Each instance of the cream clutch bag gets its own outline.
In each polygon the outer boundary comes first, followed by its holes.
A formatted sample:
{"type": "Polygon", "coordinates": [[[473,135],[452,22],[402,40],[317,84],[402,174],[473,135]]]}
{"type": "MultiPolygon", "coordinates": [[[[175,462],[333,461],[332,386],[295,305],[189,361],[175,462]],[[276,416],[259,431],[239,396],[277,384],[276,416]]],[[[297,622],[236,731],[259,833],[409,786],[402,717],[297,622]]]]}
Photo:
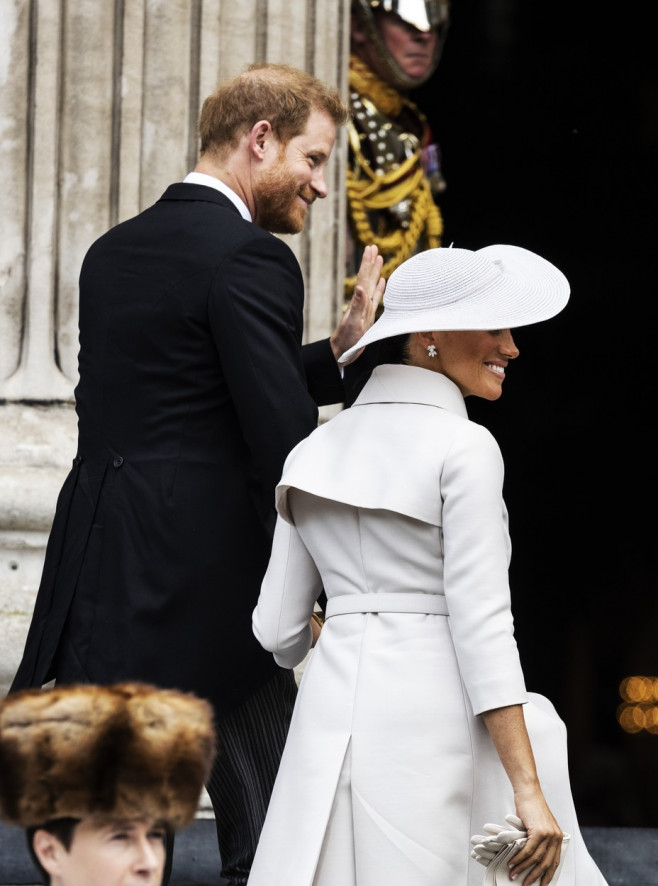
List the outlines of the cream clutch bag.
{"type": "MultiPolygon", "coordinates": [[[[501,849],[489,863],[486,868],[483,886],[517,886],[524,881],[530,869],[525,871],[522,878],[518,878],[512,882],[510,878],[508,865],[511,859],[525,843],[527,838],[523,837],[512,842],[501,849]]],[[[561,851],[560,862],[551,881],[550,886],[557,884],[570,839],[570,835],[564,834],[561,851]]]]}

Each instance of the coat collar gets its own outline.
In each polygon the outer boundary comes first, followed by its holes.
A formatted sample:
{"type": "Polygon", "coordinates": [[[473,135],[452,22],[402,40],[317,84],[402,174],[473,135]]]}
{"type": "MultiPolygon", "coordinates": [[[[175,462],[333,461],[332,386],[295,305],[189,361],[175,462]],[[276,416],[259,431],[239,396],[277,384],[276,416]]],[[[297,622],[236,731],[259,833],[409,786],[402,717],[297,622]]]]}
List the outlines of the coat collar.
{"type": "Polygon", "coordinates": [[[376,367],[355,403],[316,429],[289,453],[276,494],[276,504],[279,514],[290,523],[294,522],[288,499],[289,488],[295,488],[319,497],[362,508],[394,511],[435,526],[442,526],[442,500],[440,492],[443,452],[454,438],[465,430],[462,425],[468,422],[464,400],[458,387],[444,375],[430,370],[402,365],[385,364],[376,367]],[[408,467],[404,460],[409,446],[415,447],[408,467]],[[444,443],[437,448],[434,432],[441,434],[444,443]],[[380,447],[376,445],[382,433],[386,433],[391,429],[380,447]],[[380,404],[392,404],[381,409],[367,409],[380,404]],[[408,404],[422,408],[407,410],[408,404]],[[423,407],[438,407],[433,412],[423,407]]]}
{"type": "Polygon", "coordinates": [[[220,179],[214,176],[196,171],[192,171],[184,178],[184,183],[190,183],[214,188],[228,197],[237,208],[241,215],[245,220],[250,222],[253,220],[249,209],[244,201],[236,192],[220,179]]]}
{"type": "Polygon", "coordinates": [[[355,401],[352,408],[368,404],[379,403],[407,402],[443,408],[463,417],[468,418],[464,397],[455,383],[441,373],[413,366],[388,364],[383,364],[374,369],[370,378],[355,401]]]}
{"type": "Polygon", "coordinates": [[[186,201],[197,201],[214,203],[229,209],[239,215],[239,210],[231,200],[224,194],[215,188],[193,183],[186,183],[181,182],[170,185],[161,197],[158,202],[163,201],[175,200],[186,201]]]}

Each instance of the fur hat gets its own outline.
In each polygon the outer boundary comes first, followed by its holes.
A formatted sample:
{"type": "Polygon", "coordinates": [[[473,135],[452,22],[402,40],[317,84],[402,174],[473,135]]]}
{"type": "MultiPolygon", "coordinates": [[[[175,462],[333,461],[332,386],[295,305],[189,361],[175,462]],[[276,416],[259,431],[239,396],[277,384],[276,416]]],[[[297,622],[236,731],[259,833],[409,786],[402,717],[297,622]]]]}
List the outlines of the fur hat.
{"type": "Polygon", "coordinates": [[[212,706],[193,695],[137,683],[126,683],[108,687],[84,685],[45,690],[31,689],[11,694],[0,703],[0,810],[6,821],[27,829],[63,817],[121,820],[149,817],[173,829],[192,822],[198,807],[201,791],[209,775],[215,750],[212,706]]]}

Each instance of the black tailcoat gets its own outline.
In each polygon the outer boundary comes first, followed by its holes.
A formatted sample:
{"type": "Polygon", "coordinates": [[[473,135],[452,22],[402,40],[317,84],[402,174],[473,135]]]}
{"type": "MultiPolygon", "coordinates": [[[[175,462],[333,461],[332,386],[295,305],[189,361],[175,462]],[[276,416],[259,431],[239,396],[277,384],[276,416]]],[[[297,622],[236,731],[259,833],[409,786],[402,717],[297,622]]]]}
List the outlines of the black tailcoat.
{"type": "Polygon", "coordinates": [[[264,652],[251,633],[251,616],[269,556],[274,519],[274,490],[287,452],[317,425],[317,405],[342,400],[342,382],[327,340],[301,348],[304,290],[299,264],[285,242],[243,219],[229,199],[213,188],[183,183],[170,186],[157,204],[101,236],[86,253],[80,276],[80,380],[75,392],[79,439],[78,455],[60,493],[31,626],[12,690],[50,681],[107,683],[132,678],[196,693],[211,700],[220,718],[277,671],[271,655],[264,652]]]}

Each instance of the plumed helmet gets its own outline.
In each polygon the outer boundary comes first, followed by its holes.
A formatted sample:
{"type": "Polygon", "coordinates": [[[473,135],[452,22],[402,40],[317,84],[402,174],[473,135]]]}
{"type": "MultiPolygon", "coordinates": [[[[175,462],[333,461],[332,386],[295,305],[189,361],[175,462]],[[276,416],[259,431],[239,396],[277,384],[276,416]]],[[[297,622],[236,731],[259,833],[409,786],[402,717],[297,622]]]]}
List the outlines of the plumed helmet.
{"type": "Polygon", "coordinates": [[[351,13],[361,21],[382,63],[383,68],[388,72],[388,79],[394,87],[404,90],[415,88],[427,81],[437,68],[441,55],[449,23],[449,0],[352,0],[351,13]],[[405,22],[423,32],[436,29],[438,37],[432,65],[423,77],[414,78],[407,75],[393,59],[381,36],[376,20],[376,12],[395,14],[405,22]]]}

